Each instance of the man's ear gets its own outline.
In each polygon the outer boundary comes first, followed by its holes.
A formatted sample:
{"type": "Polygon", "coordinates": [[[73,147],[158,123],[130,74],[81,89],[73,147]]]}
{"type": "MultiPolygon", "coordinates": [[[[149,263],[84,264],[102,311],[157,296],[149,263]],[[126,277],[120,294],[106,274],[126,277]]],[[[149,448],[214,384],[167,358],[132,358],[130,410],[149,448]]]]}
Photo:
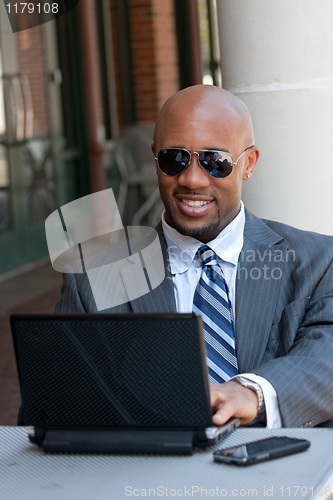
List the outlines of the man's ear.
{"type": "Polygon", "coordinates": [[[247,157],[247,163],[244,172],[243,180],[248,180],[252,175],[260,155],[260,153],[259,149],[255,146],[250,149],[248,154],[247,157]]]}

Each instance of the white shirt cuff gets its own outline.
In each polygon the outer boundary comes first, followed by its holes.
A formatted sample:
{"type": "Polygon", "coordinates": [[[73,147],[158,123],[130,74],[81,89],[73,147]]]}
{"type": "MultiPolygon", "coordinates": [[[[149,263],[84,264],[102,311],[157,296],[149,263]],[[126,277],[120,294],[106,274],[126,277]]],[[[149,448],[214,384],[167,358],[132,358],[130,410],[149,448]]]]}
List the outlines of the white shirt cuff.
{"type": "Polygon", "coordinates": [[[252,373],[242,373],[240,375],[245,377],[250,380],[257,383],[261,386],[263,392],[265,405],[266,415],[267,428],[282,428],[282,421],[278,405],[277,396],[276,392],[270,382],[263,377],[252,373]]]}

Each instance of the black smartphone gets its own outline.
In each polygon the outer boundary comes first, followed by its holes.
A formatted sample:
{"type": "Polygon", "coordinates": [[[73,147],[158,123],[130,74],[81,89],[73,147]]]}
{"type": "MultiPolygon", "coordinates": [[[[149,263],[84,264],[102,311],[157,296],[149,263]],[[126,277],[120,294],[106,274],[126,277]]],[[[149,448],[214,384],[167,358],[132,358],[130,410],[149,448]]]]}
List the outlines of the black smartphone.
{"type": "Polygon", "coordinates": [[[273,436],[268,438],[246,443],[233,447],[216,450],[213,455],[215,461],[223,463],[241,465],[249,465],[296,453],[306,450],[310,445],[310,441],[303,439],[293,438],[285,436],[273,436]]]}

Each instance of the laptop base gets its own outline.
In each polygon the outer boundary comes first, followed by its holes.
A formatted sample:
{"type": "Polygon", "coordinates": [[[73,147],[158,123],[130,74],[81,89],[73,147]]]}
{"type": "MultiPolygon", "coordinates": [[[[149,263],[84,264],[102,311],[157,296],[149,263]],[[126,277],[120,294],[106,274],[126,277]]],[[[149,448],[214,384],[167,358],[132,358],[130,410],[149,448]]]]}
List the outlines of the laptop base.
{"type": "Polygon", "coordinates": [[[168,430],[149,430],[142,429],[138,430],[86,429],[40,429],[29,426],[28,431],[30,441],[42,448],[45,452],[68,453],[136,453],[193,454],[194,450],[194,445],[193,441],[194,435],[193,431],[187,430],[182,431],[168,430]]]}

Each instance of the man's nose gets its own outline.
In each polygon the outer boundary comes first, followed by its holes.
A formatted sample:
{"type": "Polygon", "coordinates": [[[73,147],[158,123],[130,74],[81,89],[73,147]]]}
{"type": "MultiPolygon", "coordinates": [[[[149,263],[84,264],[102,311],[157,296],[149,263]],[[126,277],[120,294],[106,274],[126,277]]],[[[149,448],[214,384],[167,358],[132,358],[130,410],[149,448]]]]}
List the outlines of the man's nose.
{"type": "Polygon", "coordinates": [[[183,171],[181,173],[178,178],[178,183],[191,189],[201,187],[208,187],[210,182],[209,176],[199,164],[199,157],[197,153],[191,152],[191,162],[189,166],[183,171]]]}

